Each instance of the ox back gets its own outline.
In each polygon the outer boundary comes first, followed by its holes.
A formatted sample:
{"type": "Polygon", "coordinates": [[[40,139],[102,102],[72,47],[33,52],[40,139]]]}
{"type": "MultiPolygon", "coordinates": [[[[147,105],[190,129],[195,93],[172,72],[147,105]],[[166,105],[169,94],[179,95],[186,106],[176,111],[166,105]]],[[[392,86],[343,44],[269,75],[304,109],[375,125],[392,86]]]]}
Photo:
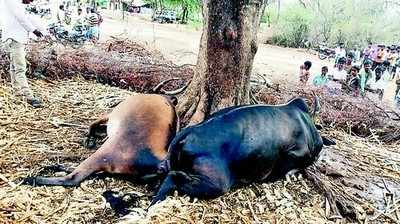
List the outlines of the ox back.
{"type": "Polygon", "coordinates": [[[166,195],[175,190],[193,197],[203,198],[216,197],[228,191],[233,185],[264,181],[272,181],[284,175],[292,169],[303,169],[314,162],[323,146],[323,141],[314,124],[309,114],[308,108],[304,100],[297,98],[281,106],[258,105],[240,106],[225,109],[214,114],[204,122],[186,129],[177,134],[170,146],[167,161],[169,165],[169,171],[153,203],[164,199],[166,195]]]}

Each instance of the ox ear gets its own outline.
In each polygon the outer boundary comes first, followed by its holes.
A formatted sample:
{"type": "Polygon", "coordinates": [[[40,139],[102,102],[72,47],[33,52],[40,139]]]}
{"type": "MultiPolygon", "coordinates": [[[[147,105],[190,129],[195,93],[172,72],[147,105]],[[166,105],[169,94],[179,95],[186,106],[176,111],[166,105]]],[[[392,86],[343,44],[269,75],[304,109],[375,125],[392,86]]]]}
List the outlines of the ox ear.
{"type": "Polygon", "coordinates": [[[303,98],[297,97],[293,99],[288,102],[288,105],[295,107],[306,113],[309,113],[309,111],[308,107],[303,98]]]}
{"type": "Polygon", "coordinates": [[[173,96],[171,97],[170,98],[171,103],[175,106],[178,104],[178,100],[177,97],[173,96]]]}
{"type": "Polygon", "coordinates": [[[167,100],[167,101],[173,105],[174,106],[176,106],[178,103],[178,101],[177,97],[168,95],[163,95],[167,100]]]}

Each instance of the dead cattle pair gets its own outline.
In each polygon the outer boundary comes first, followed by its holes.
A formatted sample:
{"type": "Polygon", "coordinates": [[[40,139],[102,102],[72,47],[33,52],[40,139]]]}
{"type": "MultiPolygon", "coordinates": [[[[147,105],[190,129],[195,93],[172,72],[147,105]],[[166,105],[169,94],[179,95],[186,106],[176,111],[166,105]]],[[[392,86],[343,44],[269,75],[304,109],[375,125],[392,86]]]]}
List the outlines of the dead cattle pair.
{"type": "MultiPolygon", "coordinates": [[[[33,185],[48,185],[71,186],[77,186],[86,178],[92,174],[99,172],[103,172],[113,174],[127,175],[134,180],[148,180],[157,178],[158,164],[166,157],[168,146],[179,129],[179,120],[176,113],[175,108],[177,102],[176,98],[168,95],[146,94],[138,94],[129,97],[117,105],[111,113],[97,120],[90,125],[89,130],[88,142],[94,141],[99,133],[106,131],[108,138],[104,143],[97,151],[84,161],[74,170],[66,176],[60,177],[27,177],[23,183],[33,185]]],[[[154,92],[158,92],[167,81],[166,80],[154,89],[154,92]]]]}
{"type": "Polygon", "coordinates": [[[265,105],[252,105],[227,108],[217,112],[200,124],[187,128],[178,133],[170,145],[167,158],[160,166],[160,174],[164,173],[164,179],[152,204],[165,199],[167,195],[175,191],[195,198],[214,198],[222,195],[228,191],[235,185],[241,185],[256,182],[274,181],[295,169],[303,169],[312,164],[317,158],[324,145],[331,145],[336,143],[324,137],[321,137],[311,117],[307,106],[303,99],[297,98],[284,105],[277,106],[265,105]]]}

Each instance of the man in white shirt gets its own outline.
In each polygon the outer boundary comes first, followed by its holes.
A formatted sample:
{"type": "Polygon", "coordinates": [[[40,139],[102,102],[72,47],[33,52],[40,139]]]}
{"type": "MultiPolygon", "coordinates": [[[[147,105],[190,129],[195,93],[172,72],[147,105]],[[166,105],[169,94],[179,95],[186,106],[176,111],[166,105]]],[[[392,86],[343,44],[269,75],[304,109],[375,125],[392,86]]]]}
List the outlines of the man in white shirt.
{"type": "Polygon", "coordinates": [[[60,5],[59,8],[58,12],[57,13],[57,22],[63,25],[66,25],[66,20],[65,9],[64,5],[60,5]]]}
{"type": "Polygon", "coordinates": [[[41,38],[43,35],[27,16],[26,13],[24,4],[30,4],[34,0],[0,0],[0,12],[3,25],[2,30],[2,38],[3,46],[10,56],[10,69],[11,81],[15,95],[20,97],[35,108],[42,106],[39,100],[35,98],[29,87],[26,76],[26,58],[25,45],[27,44],[30,32],[41,38]]]}
{"type": "Polygon", "coordinates": [[[346,57],[346,51],[344,47],[344,44],[342,43],[340,43],[338,47],[335,50],[335,65],[337,64],[339,59],[345,57],[346,57]]]}
{"type": "Polygon", "coordinates": [[[338,61],[337,65],[334,69],[330,76],[328,76],[329,81],[327,82],[326,86],[330,94],[332,94],[336,95],[341,93],[342,85],[342,84],[346,82],[347,76],[347,72],[344,70],[345,58],[340,58],[338,61]]]}

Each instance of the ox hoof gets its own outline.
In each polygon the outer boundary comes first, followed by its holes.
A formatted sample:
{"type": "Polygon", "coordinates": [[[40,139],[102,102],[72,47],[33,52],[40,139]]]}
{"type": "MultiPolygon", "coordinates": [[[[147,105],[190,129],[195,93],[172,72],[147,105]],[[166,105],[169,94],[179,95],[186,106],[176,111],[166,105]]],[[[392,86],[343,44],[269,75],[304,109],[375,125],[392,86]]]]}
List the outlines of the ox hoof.
{"type": "Polygon", "coordinates": [[[286,183],[290,183],[294,181],[298,181],[296,180],[301,179],[301,174],[299,170],[295,169],[290,171],[285,175],[285,177],[286,183]]]}
{"type": "Polygon", "coordinates": [[[96,138],[92,137],[87,137],[84,142],[84,147],[88,149],[94,149],[96,146],[96,138]]]}
{"type": "Polygon", "coordinates": [[[125,194],[121,196],[116,192],[108,190],[108,191],[103,192],[103,194],[102,194],[106,201],[110,204],[111,208],[115,211],[116,215],[120,216],[124,216],[130,213],[130,209],[128,208],[133,207],[138,207],[139,205],[139,201],[140,197],[136,194],[132,193],[125,194]]]}
{"type": "Polygon", "coordinates": [[[24,185],[37,186],[36,183],[36,177],[28,177],[26,178],[22,181],[23,186],[24,185]]]}

